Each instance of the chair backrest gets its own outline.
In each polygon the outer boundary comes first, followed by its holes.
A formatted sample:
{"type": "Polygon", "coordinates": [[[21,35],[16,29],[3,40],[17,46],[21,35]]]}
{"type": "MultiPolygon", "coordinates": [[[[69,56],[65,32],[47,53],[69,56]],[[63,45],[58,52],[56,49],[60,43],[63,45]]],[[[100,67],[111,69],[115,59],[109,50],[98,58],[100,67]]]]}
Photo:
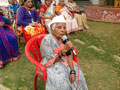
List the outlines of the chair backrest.
{"type": "Polygon", "coordinates": [[[40,51],[40,47],[42,39],[48,34],[41,34],[36,36],[35,36],[30,39],[27,43],[25,47],[25,52],[27,57],[30,61],[36,65],[40,63],[42,59],[40,51]],[[32,54],[32,55],[31,56],[31,54],[32,54]]]}

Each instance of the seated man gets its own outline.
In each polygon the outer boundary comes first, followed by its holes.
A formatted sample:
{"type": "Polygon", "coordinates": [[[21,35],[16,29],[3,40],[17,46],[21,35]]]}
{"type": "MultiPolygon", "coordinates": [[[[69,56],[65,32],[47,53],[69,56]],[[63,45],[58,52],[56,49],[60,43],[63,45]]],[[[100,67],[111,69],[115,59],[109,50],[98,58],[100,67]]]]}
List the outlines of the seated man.
{"type": "Polygon", "coordinates": [[[13,34],[15,33],[12,33],[8,25],[6,24],[5,19],[3,16],[1,9],[0,10],[0,69],[2,67],[9,62],[18,60],[19,56],[19,51],[17,41],[17,37],[13,34]]]}
{"type": "Polygon", "coordinates": [[[46,86],[46,90],[88,90],[85,79],[82,72],[81,68],[76,64],[78,63],[73,62],[73,56],[71,50],[71,49],[73,46],[71,42],[72,41],[69,41],[65,43],[63,45],[63,41],[65,42],[65,40],[63,40],[63,37],[65,34],[66,26],[66,22],[63,16],[61,15],[53,18],[53,19],[49,24],[50,30],[51,28],[51,33],[44,37],[41,43],[40,52],[41,50],[42,59],[41,64],[45,65],[47,73],[47,79],[46,86]]]}
{"type": "Polygon", "coordinates": [[[17,14],[17,18],[18,30],[22,30],[22,26],[23,26],[27,34],[26,36],[28,35],[31,37],[27,39],[26,42],[33,36],[38,34],[45,33],[45,29],[44,26],[39,23],[40,19],[38,13],[30,7],[32,7],[32,0],[24,0],[24,6],[21,6],[18,10],[17,14]]]}

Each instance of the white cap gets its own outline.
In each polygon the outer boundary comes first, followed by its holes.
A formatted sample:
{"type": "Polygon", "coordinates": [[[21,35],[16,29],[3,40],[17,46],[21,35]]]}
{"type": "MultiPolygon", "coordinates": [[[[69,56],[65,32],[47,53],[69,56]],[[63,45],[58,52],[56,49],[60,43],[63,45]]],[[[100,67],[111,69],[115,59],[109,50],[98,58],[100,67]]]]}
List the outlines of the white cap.
{"type": "Polygon", "coordinates": [[[65,19],[63,15],[58,15],[60,16],[55,16],[52,20],[48,25],[49,29],[50,28],[52,24],[57,23],[66,23],[65,19]]]}

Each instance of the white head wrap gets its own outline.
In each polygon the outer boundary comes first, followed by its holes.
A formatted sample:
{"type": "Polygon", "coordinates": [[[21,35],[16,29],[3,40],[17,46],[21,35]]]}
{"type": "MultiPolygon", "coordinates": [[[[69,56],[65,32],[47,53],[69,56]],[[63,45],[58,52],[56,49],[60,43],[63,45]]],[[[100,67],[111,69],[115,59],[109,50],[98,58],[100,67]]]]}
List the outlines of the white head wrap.
{"type": "Polygon", "coordinates": [[[66,23],[65,19],[63,15],[58,15],[60,16],[55,16],[52,20],[48,25],[49,29],[50,28],[52,24],[59,23],[66,23]]]}

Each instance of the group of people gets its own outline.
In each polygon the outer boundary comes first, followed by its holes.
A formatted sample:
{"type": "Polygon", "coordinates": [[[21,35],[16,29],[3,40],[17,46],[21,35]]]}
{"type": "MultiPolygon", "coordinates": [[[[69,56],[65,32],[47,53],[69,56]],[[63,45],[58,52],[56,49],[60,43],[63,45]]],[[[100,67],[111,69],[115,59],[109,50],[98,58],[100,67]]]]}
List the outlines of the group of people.
{"type": "MultiPolygon", "coordinates": [[[[87,20],[86,15],[83,10],[80,10],[78,5],[72,0],[68,0],[67,4],[66,2],[65,4],[65,0],[59,0],[58,4],[57,6],[55,2],[52,2],[52,0],[45,0],[43,3],[44,3],[41,8],[40,11],[40,17],[45,19],[45,24],[47,28],[48,26],[48,24],[54,16],[59,15],[63,15],[66,21],[66,33],[68,36],[70,32],[75,32],[76,35],[77,33],[77,31],[80,30],[88,29],[87,20]]],[[[54,1],[56,0],[53,0],[54,1]]],[[[49,28],[48,29],[49,31],[49,28]]]]}
{"type": "Polygon", "coordinates": [[[14,9],[11,11],[17,12],[17,16],[16,14],[17,19],[18,29],[16,30],[22,31],[21,29],[21,25],[25,28],[26,32],[30,34],[28,35],[32,34],[32,36],[37,34],[39,33],[43,33],[47,28],[47,30],[50,34],[50,27],[49,29],[48,24],[52,19],[54,17],[57,15],[63,15],[66,21],[66,34],[69,35],[69,33],[74,32],[76,35],[77,33],[77,31],[80,30],[88,29],[87,20],[85,12],[82,10],[80,10],[79,6],[72,0],[67,0],[69,1],[63,0],[41,0],[42,2],[42,4],[40,10],[37,11],[32,4],[32,0],[29,1],[25,0],[23,0],[25,1],[21,3],[23,3],[19,9],[16,9],[20,6],[17,4],[16,5],[13,1],[15,0],[9,0],[9,3],[13,6],[9,6],[9,8],[14,9]],[[36,29],[40,31],[36,32],[36,29]],[[36,28],[35,26],[40,26],[36,28]],[[45,27],[42,26],[44,25],[45,27]],[[34,29],[33,27],[34,25],[34,29]]]}
{"type": "MultiPolygon", "coordinates": [[[[65,0],[60,0],[57,2],[58,3],[54,2],[59,0],[47,0],[42,0],[43,4],[38,12],[36,11],[32,4],[32,0],[24,0],[24,4],[17,9],[16,18],[17,26],[17,30],[21,32],[24,28],[24,33],[26,33],[25,35],[30,37],[24,42],[28,43],[26,42],[32,37],[39,34],[48,33],[42,40],[40,49],[42,57],[42,61],[41,64],[42,64],[46,67],[47,73],[47,77],[46,90],[88,90],[86,82],[83,73],[81,69],[76,62],[73,61],[74,57],[72,53],[73,45],[71,41],[67,41],[67,42],[63,44],[63,36],[69,36],[69,33],[74,32],[76,35],[78,30],[88,29],[87,21],[86,16],[84,12],[79,10],[79,8],[76,3],[72,0],[68,0],[68,1],[67,5],[64,1],[65,0]]],[[[14,61],[18,60],[19,56],[19,51],[17,42],[17,38],[10,27],[6,24],[2,11],[0,13],[0,67],[3,67],[6,63],[10,61],[14,61]]],[[[41,70],[40,73],[42,73],[41,70]]]]}

